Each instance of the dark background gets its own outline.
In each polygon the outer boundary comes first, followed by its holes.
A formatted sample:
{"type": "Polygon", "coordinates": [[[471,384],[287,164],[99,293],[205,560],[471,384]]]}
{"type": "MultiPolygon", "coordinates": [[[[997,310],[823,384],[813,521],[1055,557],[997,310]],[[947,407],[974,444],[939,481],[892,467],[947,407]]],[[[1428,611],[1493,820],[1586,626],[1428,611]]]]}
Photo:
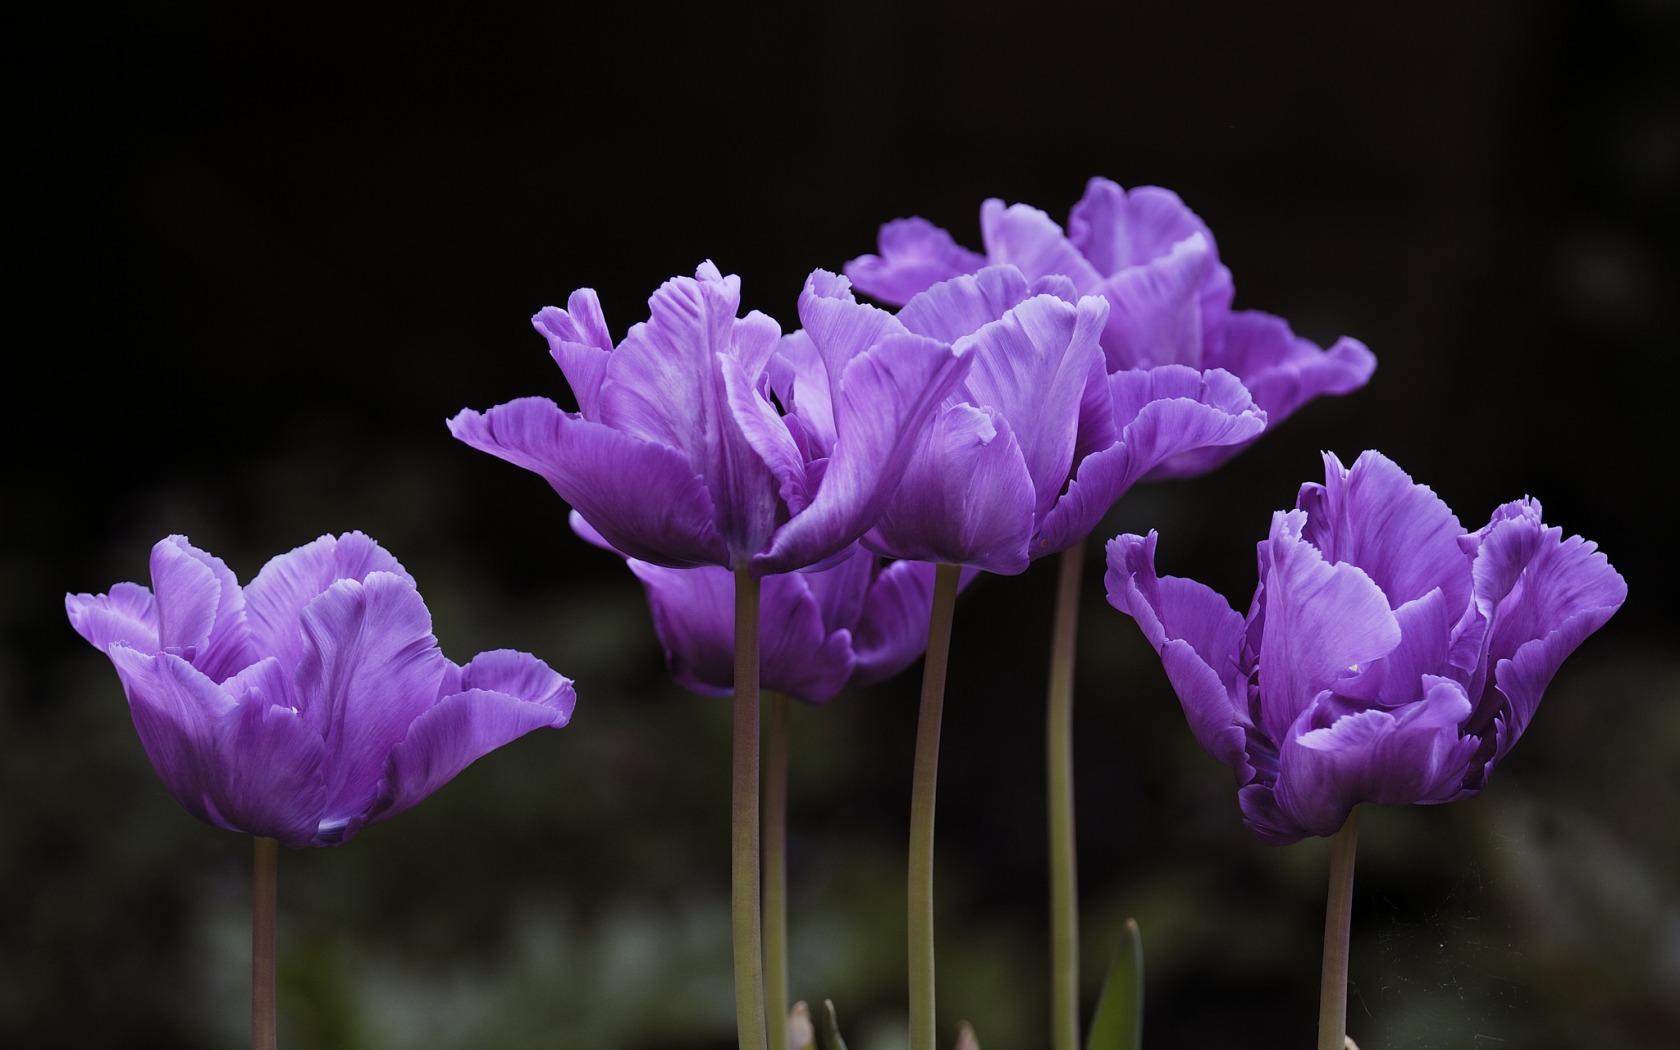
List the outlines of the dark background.
{"type": "MultiPolygon", "coordinates": [[[[579,682],[575,723],[494,754],[414,812],[339,849],[283,855],[280,924],[283,1039],[297,1047],[722,1047],[733,1041],[727,934],[727,704],[689,697],[667,682],[638,588],[618,564],[569,535],[563,506],[537,478],[450,441],[443,419],[525,394],[567,395],[527,317],[592,285],[620,336],[658,283],[709,258],[743,278],[745,302],[791,327],[804,274],[871,250],[879,222],[921,213],[977,248],[980,200],[1029,201],[1061,221],[1091,175],[1174,188],[1211,225],[1237,282],[1237,306],[1278,312],[1319,343],[1355,334],[1381,362],[1368,390],[1313,405],[1213,477],[1134,491],[1095,536],[1160,528],[1162,570],[1202,578],[1245,606],[1268,516],[1321,471],[1317,452],[1382,448],[1477,527],[1497,503],[1532,493],[1555,525],[1598,541],[1630,583],[1629,603],[1562,670],[1537,721],[1482,798],[1446,808],[1369,811],[1363,819],[1349,1025],[1362,1047],[1655,1047],[1680,1029],[1680,676],[1673,554],[1680,93],[1673,70],[1680,16],[1667,1],[1247,5],[867,4],[797,10],[592,10],[568,16],[209,14],[171,3],[14,26],[7,34],[12,246],[6,480],[0,499],[0,1037],[27,1046],[237,1046],[247,1025],[248,841],[198,824],[173,805],[146,764],[109,665],[67,627],[61,595],[142,580],[151,543],[182,531],[249,579],[267,558],[329,531],[367,530],[415,573],[453,658],[504,645],[532,650],[579,682]]],[[[1196,749],[1156,662],[1129,621],[1103,604],[1096,556],[1088,563],[1079,684],[1078,765],[1087,1009],[1120,922],[1136,914],[1148,949],[1149,1046],[1302,1046],[1313,1033],[1326,843],[1264,848],[1241,827],[1228,773],[1196,749]]],[[[959,608],[940,787],[940,1039],[968,1017],[988,1048],[1043,1046],[1046,1020],[1041,710],[1051,571],[977,585],[959,608]]],[[[903,865],[916,673],[795,715],[793,994],[837,1000],[852,1047],[880,1050],[902,1039],[903,865]]]]}

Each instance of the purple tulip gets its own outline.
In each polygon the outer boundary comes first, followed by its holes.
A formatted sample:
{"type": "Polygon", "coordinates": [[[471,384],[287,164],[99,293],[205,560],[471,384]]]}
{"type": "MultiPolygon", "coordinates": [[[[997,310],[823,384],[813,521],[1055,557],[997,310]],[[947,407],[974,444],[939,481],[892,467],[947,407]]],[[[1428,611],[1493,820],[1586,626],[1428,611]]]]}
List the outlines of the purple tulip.
{"type": "Polygon", "coordinates": [[[888,312],[855,302],[846,279],[818,270],[810,275],[798,305],[804,331],[788,338],[807,357],[796,388],[782,391],[783,414],[769,397],[772,372],[792,382],[793,370],[779,360],[780,328],[757,311],[738,319],[739,280],[706,263],[692,278],[668,280],[650,300],[651,317],[613,347],[596,295],[588,289],[572,294],[566,311],[548,307],[533,319],[575,394],[580,411],[570,414],[544,398],[521,398],[483,414],[466,409],[448,422],[455,437],[539,474],[617,549],[639,559],[668,566],[748,566],[755,575],[790,571],[838,557],[875,521],[940,400],[962,377],[968,362],[946,343],[910,333],[888,312]]]}
{"type": "Polygon", "coordinates": [[[134,583],[116,584],[107,595],[66,595],[66,609],[77,632],[109,656],[122,682],[142,744],[169,792],[193,815],[220,828],[273,838],[292,847],[340,845],[366,826],[410,809],[481,756],[539,727],[566,725],[576,700],[571,682],[531,655],[504,649],[481,654],[463,668],[444,657],[431,633],[430,615],[408,572],[374,540],[354,532],[315,541],[271,560],[245,589],[222,561],[176,535],[159,542],[150,554],[153,591],[134,583]]]}
{"type": "MultiPolygon", "coordinates": [[[[1273,427],[1315,396],[1350,392],[1367,382],[1375,367],[1374,355],[1359,341],[1343,337],[1327,352],[1293,334],[1283,319],[1252,311],[1230,311],[1234,288],[1229,270],[1220,263],[1212,232],[1173,192],[1157,187],[1139,187],[1128,193],[1107,179],[1092,178],[1081,201],[1073,207],[1066,233],[1040,209],[989,198],[980,209],[985,256],[958,247],[949,233],[919,218],[895,220],[880,229],[880,254],[857,257],[844,269],[858,289],[887,303],[902,304],[941,281],[993,264],[1012,263],[1031,280],[1057,274],[1068,278],[1079,295],[1101,295],[1111,306],[1100,341],[1110,372],[1176,364],[1199,370],[1220,368],[1238,376],[1273,427]]],[[[1155,466],[1152,477],[1187,476],[1208,471],[1241,450],[1241,444],[1205,447],[1155,466]]]]}
{"type": "MultiPolygon", "coordinates": [[[[767,576],[761,583],[760,685],[815,704],[827,701],[844,689],[874,684],[898,674],[918,658],[927,647],[935,567],[928,563],[886,560],[855,546],[849,555],[827,569],[767,576]]],[[[678,569],[627,558],[630,569],[643,584],[671,675],[682,686],[700,695],[721,696],[734,691],[734,574],[722,567],[706,566],[678,569]]],[[[575,512],[571,519],[575,531],[586,540],[609,551],[613,548],[575,512]]]]}
{"type": "Polygon", "coordinates": [[[1527,498],[1500,506],[1486,527],[1466,535],[1445,503],[1380,454],[1366,451],[1349,470],[1327,453],[1325,485],[1303,485],[1295,510],[1274,514],[1269,539],[1258,546],[1260,583],[1246,621],[1213,591],[1195,581],[1155,575],[1155,536],[1121,535],[1107,545],[1109,602],[1135,619],[1157,651],[1203,749],[1236,771],[1244,820],[1262,839],[1279,844],[1336,833],[1357,803],[1434,804],[1476,795],[1531,720],[1544,690],[1565,657],[1614,613],[1626,597],[1626,584],[1592,543],[1542,525],[1539,504],[1527,498]]]}
{"type": "Polygon", "coordinates": [[[1200,372],[1177,364],[1108,374],[1098,339],[1110,310],[1104,298],[1077,295],[1066,278],[1051,276],[1030,284],[1020,270],[1003,264],[946,281],[912,298],[897,315],[907,330],[951,344],[974,359],[969,375],[946,399],[937,418],[911,458],[898,491],[864,544],[894,557],[964,565],[1002,574],[1020,573],[1033,558],[1062,550],[1081,540],[1122,493],[1156,466],[1177,456],[1247,442],[1264,430],[1264,418],[1236,378],[1220,370],[1200,372]]]}

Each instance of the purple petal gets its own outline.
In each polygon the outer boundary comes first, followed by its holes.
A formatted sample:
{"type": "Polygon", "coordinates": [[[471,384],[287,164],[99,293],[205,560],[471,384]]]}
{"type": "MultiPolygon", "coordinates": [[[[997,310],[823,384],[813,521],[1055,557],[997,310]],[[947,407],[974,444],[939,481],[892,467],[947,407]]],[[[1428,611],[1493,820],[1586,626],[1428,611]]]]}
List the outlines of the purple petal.
{"type": "Polygon", "coordinates": [[[302,658],[304,642],[300,625],[303,608],[340,579],[363,580],[372,572],[392,573],[413,582],[399,562],[374,540],[358,531],[337,536],[323,535],[310,543],[271,559],[243,591],[254,652],[278,657],[283,668],[296,668],[302,658]]]}
{"type": "Polygon", "coordinates": [[[304,651],[296,675],[300,711],[324,738],[326,751],[327,802],[321,823],[322,835],[360,818],[374,801],[389,753],[408,733],[411,724],[438,701],[440,687],[452,666],[437,648],[428,611],[411,579],[374,571],[363,581],[339,580],[303,609],[304,651]]]}
{"type": "Polygon", "coordinates": [[[209,801],[221,782],[225,768],[218,749],[216,723],[236,710],[237,702],[229,693],[178,656],[166,653],[146,654],[116,643],[108,650],[130,703],[132,718],[141,743],[163,784],[180,805],[200,820],[234,831],[246,831],[216,816],[209,801]]]}
{"type": "Polygon", "coordinates": [[[1047,513],[1070,476],[1080,414],[1087,383],[1094,378],[1107,384],[1099,369],[1102,354],[1097,341],[1108,308],[1101,298],[1085,297],[1077,308],[1049,295],[1029,299],[977,331],[964,345],[973,347],[973,364],[959,396],[970,403],[997,412],[1009,421],[1035,489],[1034,514],[1047,513]]]}
{"type": "Polygon", "coordinates": [[[1212,246],[1212,231],[1170,190],[1152,186],[1136,187],[1129,193],[1107,178],[1095,177],[1089,180],[1084,197],[1071,209],[1068,231],[1069,240],[1100,274],[1107,276],[1129,267],[1143,265],[1169,254],[1177,244],[1199,233],[1212,246]]]}
{"type": "Polygon", "coordinates": [[[1356,564],[1369,575],[1396,608],[1439,587],[1455,618],[1469,603],[1471,583],[1470,567],[1457,542],[1463,531],[1457,517],[1430,488],[1416,483],[1391,460],[1373,450],[1362,453],[1351,468],[1344,468],[1332,453],[1324,453],[1326,484],[1304,484],[1295,505],[1309,514],[1302,536],[1330,561],[1356,564]]]}
{"type": "Polygon", "coordinates": [[[1022,272],[1011,266],[989,266],[971,275],[964,275],[937,285],[912,299],[897,315],[899,321],[912,332],[953,343],[978,331],[1027,299],[1032,293],[1022,272]]]}
{"type": "Polygon", "coordinates": [[[845,265],[845,274],[860,291],[884,302],[897,305],[905,304],[915,295],[944,280],[980,269],[987,262],[983,256],[958,246],[948,232],[922,218],[898,219],[883,226],[879,234],[880,255],[862,255],[845,265]]]}
{"type": "Polygon", "coordinates": [[[894,557],[974,567],[1007,576],[1024,571],[1029,561],[1029,542],[1034,526],[1034,490],[1019,447],[1003,418],[962,403],[948,407],[938,418],[931,433],[912,458],[892,503],[865,539],[865,545],[894,557]]]}
{"type": "MultiPolygon", "coordinates": [[[[859,686],[873,684],[895,676],[916,660],[926,648],[932,608],[932,598],[936,565],[918,561],[893,561],[884,566],[869,588],[865,605],[852,638],[855,663],[850,685],[859,686]]],[[[873,561],[874,556],[866,552],[861,555],[873,561]]]]}
{"type": "Polygon", "coordinates": [[[293,848],[309,845],[315,837],[327,797],[322,769],[324,746],[320,732],[291,705],[291,685],[278,661],[271,657],[250,666],[228,684],[228,692],[236,698],[239,707],[223,715],[215,724],[217,750],[223,761],[220,778],[210,789],[211,802],[221,825],[275,839],[293,848]]]}
{"type": "Polygon", "coordinates": [[[713,501],[697,471],[677,452],[563,413],[546,398],[522,398],[494,408],[485,415],[466,409],[448,422],[453,435],[469,445],[541,474],[562,497],[588,519],[615,547],[628,555],[667,564],[728,564],[731,557],[715,522],[713,501]]]}
{"type": "Polygon", "coordinates": [[[1219,364],[1205,359],[1204,348],[1208,335],[1202,297],[1203,287],[1214,279],[1219,269],[1211,242],[1199,233],[1175,245],[1169,253],[1149,263],[1121,270],[1104,280],[1099,289],[1113,306],[1102,341],[1111,371],[1180,363],[1198,369],[1219,364]]]}
{"type": "Polygon", "coordinates": [[[1194,580],[1156,576],[1154,558],[1157,537],[1153,530],[1146,538],[1126,533],[1108,542],[1105,581],[1110,605],[1132,617],[1161,658],[1197,741],[1212,756],[1235,771],[1244,783],[1252,776],[1245,754],[1246,729],[1251,726],[1245,710],[1247,671],[1241,664],[1243,618],[1217,593],[1194,580]]]}
{"type": "Polygon", "coordinates": [[[599,390],[605,375],[609,358],[614,349],[598,299],[593,289],[580,289],[570,295],[567,311],[547,306],[532,318],[533,325],[548,341],[551,356],[560,367],[578,403],[581,416],[590,419],[597,419],[599,390]]]}
{"type": "Polygon", "coordinates": [[[1376,366],[1375,356],[1360,341],[1342,337],[1327,351],[1295,335],[1283,319],[1253,311],[1235,311],[1227,317],[1222,347],[1208,363],[1228,370],[1240,376],[1274,427],[1309,400],[1324,395],[1341,395],[1359,388],[1368,382],[1376,366]]]}
{"type": "MultiPolygon", "coordinates": [[[[1423,699],[1392,712],[1372,709],[1339,718],[1328,727],[1293,733],[1280,751],[1280,769],[1276,787],[1277,805],[1304,834],[1326,836],[1339,831],[1354,806],[1361,802],[1395,805],[1449,801],[1460,794],[1459,787],[1478,741],[1460,735],[1460,726],[1471,710],[1461,685],[1445,679],[1427,679],[1423,699]]],[[[1297,728],[1303,728],[1312,712],[1305,712],[1297,728]]]]}
{"type": "Polygon", "coordinates": [[[837,437],[826,470],[811,504],[775,532],[770,549],[752,560],[752,571],[757,575],[788,571],[824,561],[844,550],[881,516],[929,429],[938,406],[962,378],[971,363],[968,355],[956,353],[944,342],[909,334],[892,335],[850,361],[842,374],[834,414],[837,437]]]}
{"type": "Polygon", "coordinates": [[[1299,535],[1304,515],[1299,512],[1274,514],[1270,538],[1262,547],[1262,559],[1270,564],[1263,572],[1264,632],[1259,653],[1261,728],[1274,742],[1282,742],[1299,716],[1332,684],[1364,664],[1390,653],[1401,640],[1399,627],[1383,593],[1362,569],[1346,563],[1331,564],[1299,535]]]}
{"type": "Polygon", "coordinates": [[[1532,505],[1532,514],[1510,518],[1489,526],[1476,559],[1477,601],[1484,602],[1483,588],[1511,570],[1495,567],[1521,560],[1521,571],[1492,608],[1486,660],[1493,667],[1497,692],[1489,689],[1479,700],[1469,731],[1484,734],[1497,710],[1505,724],[1495,758],[1502,757],[1522,734],[1562,660],[1615,613],[1626,599],[1627,585],[1594,544],[1577,536],[1564,539],[1559,528],[1545,528],[1539,521],[1539,505],[1532,505]]]}
{"type": "MultiPolygon", "coordinates": [[[[600,422],[616,431],[676,451],[701,476],[712,499],[716,526],[730,550],[730,563],[761,548],[770,535],[776,513],[776,480],[744,435],[730,410],[720,362],[732,358],[755,384],[781,335],[776,323],[758,313],[738,321],[739,278],[720,276],[715,267],[705,264],[694,279],[678,278],[665,282],[649,301],[651,320],[634,326],[611,358],[599,398],[600,422]]],[[[585,509],[585,516],[605,531],[607,523],[585,509]]]]}
{"type": "Polygon", "coordinates": [[[1116,439],[1109,447],[1086,456],[1077,466],[1075,477],[1042,522],[1033,547],[1035,558],[1065,548],[1087,535],[1107,511],[1130,487],[1163,467],[1205,450],[1244,444],[1260,436],[1266,423],[1234,376],[1218,370],[1202,373],[1178,365],[1155,369],[1118,372],[1106,377],[1116,439]]]}
{"type": "Polygon", "coordinates": [[[657,635],[665,651],[669,673],[681,686],[700,695],[721,696],[732,692],[734,677],[734,578],[732,570],[713,566],[681,569],[658,566],[632,559],[628,565],[646,589],[657,635]]]}
{"type": "Polygon", "coordinates": [[[846,629],[832,630],[824,621],[821,605],[813,592],[824,583],[827,572],[781,574],[764,578],[761,591],[760,643],[761,685],[815,704],[829,700],[844,688],[852,670],[851,633],[846,629]]]}
{"type": "Polygon", "coordinates": [[[192,546],[184,536],[170,536],[154,546],[150,559],[159,625],[159,647],[180,654],[214,681],[223,681],[253,660],[246,618],[245,599],[235,576],[220,559],[192,546]]]}
{"type": "Polygon", "coordinates": [[[1093,292],[1102,277],[1068,239],[1060,227],[1041,210],[1022,204],[1005,207],[1000,199],[987,199],[981,206],[982,236],[987,248],[987,260],[993,264],[1005,263],[1015,266],[1030,279],[1050,275],[1065,275],[1083,293],[1093,292]]]}
{"type": "Polygon", "coordinates": [[[161,647],[158,642],[158,617],[155,602],[149,589],[133,583],[120,583],[113,586],[108,594],[94,595],[86,593],[65,595],[66,611],[73,627],[83,638],[102,651],[108,652],[111,646],[118,643],[142,652],[158,652],[161,647]]]}
{"type": "Polygon", "coordinates": [[[555,703],[535,703],[507,694],[486,689],[471,689],[446,697],[412,722],[402,740],[391,749],[378,790],[378,796],[363,818],[355,820],[346,830],[345,838],[367,823],[386,820],[415,806],[484,755],[538,728],[564,726],[569,718],[572,695],[570,683],[566,683],[555,703]]]}
{"type": "MultiPolygon", "coordinates": [[[[734,360],[726,359],[720,362],[731,420],[774,479],[776,491],[790,514],[797,515],[810,503],[811,495],[805,462],[800,448],[783,417],[734,360]]],[[[758,527],[768,532],[769,521],[758,527]]],[[[773,504],[765,508],[773,512],[773,504]]]]}

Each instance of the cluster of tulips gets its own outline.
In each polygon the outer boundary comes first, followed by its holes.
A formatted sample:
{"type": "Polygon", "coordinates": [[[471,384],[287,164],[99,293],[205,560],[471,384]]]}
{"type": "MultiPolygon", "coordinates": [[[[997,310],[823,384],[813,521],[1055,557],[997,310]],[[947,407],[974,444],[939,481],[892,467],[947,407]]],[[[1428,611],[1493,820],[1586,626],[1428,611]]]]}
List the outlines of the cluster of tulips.
{"type": "MultiPolygon", "coordinates": [[[[569,506],[580,538],[620,554],[645,588],[673,677],[697,693],[733,696],[732,899],[738,1037],[743,1050],[842,1044],[835,1026],[788,1002],[784,858],[787,697],[818,703],[925,662],[910,810],[908,873],[910,1047],[936,1046],[933,843],[941,707],[958,591],[978,573],[1018,574],[1050,554],[1061,563],[1047,698],[1052,889],[1049,1046],[1080,1046],[1071,746],[1074,618],[1089,534],[1135,483],[1203,474],[1230,459],[1314,397],[1358,389],[1374,372],[1373,354],[1352,338],[1321,350],[1271,314],[1231,309],[1235,286],[1204,223],[1170,191],[1093,179],[1063,228],[1038,209],[989,200],[981,208],[982,254],[919,218],[888,223],[876,253],[807,277],[792,332],[757,311],[740,317],[740,283],[708,262],[654,292],[648,317],[616,341],[591,290],[534,317],[578,409],[533,396],[449,420],[455,438],[543,476],[569,506]]],[[[1477,794],[1528,724],[1560,662],[1623,603],[1626,585],[1593,544],[1544,525],[1535,500],[1507,502],[1474,531],[1392,461],[1370,450],[1345,467],[1333,454],[1257,545],[1258,585],[1245,611],[1196,581],[1157,574],[1155,533],[1107,540],[1107,595],[1155,647],[1198,743],[1235,773],[1243,820],[1268,843],[1334,835],[1319,1047],[1344,1047],[1347,936],[1357,805],[1441,803],[1477,794]]],[[[274,1047],[274,875],[278,847],[332,846],[415,805],[477,759],[536,728],[565,726],[576,702],[573,683],[532,655],[500,649],[459,665],[442,655],[415,580],[373,539],[354,533],[324,537],[272,560],[243,588],[225,563],[176,535],[153,547],[150,588],[128,583],[66,598],[71,624],[116,666],[142,744],[171,795],[201,821],[256,837],[253,1045],[274,1047]]],[[[1136,963],[1111,973],[1087,1037],[1092,1050],[1137,1046],[1142,1033],[1136,963]]]]}

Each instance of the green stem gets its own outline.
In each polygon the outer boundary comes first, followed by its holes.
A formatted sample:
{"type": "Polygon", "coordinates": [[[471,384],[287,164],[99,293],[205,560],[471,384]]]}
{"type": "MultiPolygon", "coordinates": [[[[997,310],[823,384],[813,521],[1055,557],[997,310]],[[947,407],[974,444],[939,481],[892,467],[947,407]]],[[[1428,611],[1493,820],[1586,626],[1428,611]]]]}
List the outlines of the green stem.
{"type": "Polygon", "coordinates": [[[252,1050],[277,1050],[276,969],[276,919],[278,842],[271,837],[254,837],[253,912],[252,941],[252,1050]]]}
{"type": "Polygon", "coordinates": [[[1353,875],[1355,864],[1358,811],[1356,806],[1341,830],[1333,837],[1326,917],[1319,1020],[1318,1050],[1344,1050],[1353,875]]]}
{"type": "Polygon", "coordinates": [[[1079,995],[1076,844],[1074,827],[1072,733],[1073,684],[1084,541],[1066,550],[1061,556],[1048,674],[1047,729],[1047,783],[1049,838],[1051,949],[1051,1050],[1077,1050],[1079,1035],[1079,995]]]}
{"type": "Polygon", "coordinates": [[[770,1050],[787,1050],[789,1005],[788,980],[786,847],[789,714],[789,700],[785,694],[770,693],[766,723],[766,767],[764,773],[764,936],[769,1038],[770,1050]]]}
{"type": "Polygon", "coordinates": [[[734,972],[739,1050],[766,1050],[764,981],[760,919],[759,796],[759,612],[760,582],[743,566],[735,570],[735,661],[732,745],[732,868],[731,881],[734,972]]]}
{"type": "Polygon", "coordinates": [[[908,884],[910,1050],[933,1050],[935,1043],[935,1004],[933,902],[933,842],[939,739],[954,606],[961,569],[957,566],[940,564],[936,572],[913,769],[908,884]]]}

